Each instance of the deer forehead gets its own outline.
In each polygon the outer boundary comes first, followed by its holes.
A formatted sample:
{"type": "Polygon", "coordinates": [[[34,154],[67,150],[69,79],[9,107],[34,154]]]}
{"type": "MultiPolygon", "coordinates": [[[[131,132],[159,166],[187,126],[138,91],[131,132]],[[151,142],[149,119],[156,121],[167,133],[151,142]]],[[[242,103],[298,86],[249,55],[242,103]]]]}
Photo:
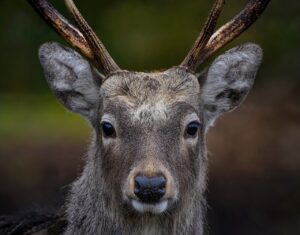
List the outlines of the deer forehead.
{"type": "Polygon", "coordinates": [[[200,87],[196,76],[191,73],[178,69],[172,69],[162,72],[152,73],[130,72],[121,72],[110,77],[104,83],[101,88],[101,95],[103,99],[104,107],[112,103],[117,103],[124,106],[129,113],[129,117],[134,121],[149,123],[168,120],[169,114],[172,110],[171,107],[176,103],[186,103],[197,109],[199,100],[200,87]]]}

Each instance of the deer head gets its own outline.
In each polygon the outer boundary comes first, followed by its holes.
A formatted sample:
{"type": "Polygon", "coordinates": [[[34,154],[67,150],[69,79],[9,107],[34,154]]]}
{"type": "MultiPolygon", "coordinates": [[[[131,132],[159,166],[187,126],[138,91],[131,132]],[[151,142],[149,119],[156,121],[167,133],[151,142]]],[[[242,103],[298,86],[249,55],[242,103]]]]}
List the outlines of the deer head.
{"type": "Polygon", "coordinates": [[[194,45],[181,64],[165,71],[149,73],[125,71],[119,68],[101,42],[81,15],[72,0],[64,0],[77,25],[73,26],[45,0],[28,0],[41,15],[76,51],[56,43],[46,43],[40,48],[39,55],[48,83],[58,100],[68,109],[83,116],[91,123],[95,133],[93,154],[90,154],[85,170],[86,178],[101,177],[97,180],[93,179],[116,205],[134,212],[159,214],[185,207],[186,202],[193,206],[192,202],[201,201],[198,197],[205,189],[207,162],[205,140],[205,134],[217,117],[236,108],[244,99],[253,85],[255,76],[262,59],[262,52],[259,46],[252,44],[246,44],[232,49],[216,58],[210,67],[197,74],[197,70],[201,64],[215,52],[246,30],[262,13],[270,0],[250,0],[244,9],[233,19],[215,32],[216,23],[225,1],[221,0],[216,1],[205,25],[194,45]]]}

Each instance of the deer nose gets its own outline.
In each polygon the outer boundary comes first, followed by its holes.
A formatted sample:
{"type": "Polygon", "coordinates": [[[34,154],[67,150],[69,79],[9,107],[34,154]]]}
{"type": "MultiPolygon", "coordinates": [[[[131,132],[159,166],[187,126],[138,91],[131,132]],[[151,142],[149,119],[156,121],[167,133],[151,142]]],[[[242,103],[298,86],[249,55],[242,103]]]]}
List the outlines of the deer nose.
{"type": "Polygon", "coordinates": [[[147,203],[156,203],[165,195],[166,191],[166,179],[163,175],[159,175],[152,177],[148,177],[143,175],[139,175],[135,177],[135,185],[134,192],[135,194],[142,202],[147,203]]]}

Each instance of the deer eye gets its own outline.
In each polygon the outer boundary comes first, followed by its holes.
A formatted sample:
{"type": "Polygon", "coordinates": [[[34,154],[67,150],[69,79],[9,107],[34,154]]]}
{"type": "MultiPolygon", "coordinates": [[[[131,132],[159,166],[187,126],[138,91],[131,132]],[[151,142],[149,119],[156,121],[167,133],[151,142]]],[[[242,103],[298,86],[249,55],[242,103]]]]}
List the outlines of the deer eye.
{"type": "Polygon", "coordinates": [[[189,123],[186,129],[186,136],[189,137],[196,137],[196,136],[198,132],[199,126],[200,128],[200,123],[199,123],[195,121],[194,121],[190,123],[189,123]]]}
{"type": "Polygon", "coordinates": [[[109,138],[115,137],[116,134],[115,129],[112,124],[111,124],[107,122],[103,122],[101,125],[104,137],[109,138]]]}

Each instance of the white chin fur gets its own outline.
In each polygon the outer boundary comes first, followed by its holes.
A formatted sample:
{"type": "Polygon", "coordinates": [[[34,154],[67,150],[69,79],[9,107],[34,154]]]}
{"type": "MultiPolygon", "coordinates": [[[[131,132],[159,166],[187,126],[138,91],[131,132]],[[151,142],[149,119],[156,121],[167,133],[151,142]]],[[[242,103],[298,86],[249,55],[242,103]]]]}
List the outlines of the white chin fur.
{"type": "Polygon", "coordinates": [[[166,201],[166,200],[156,204],[146,204],[133,199],[132,201],[132,205],[135,210],[141,213],[150,212],[156,214],[160,214],[164,212],[167,209],[168,205],[168,201],[166,201]]]}

